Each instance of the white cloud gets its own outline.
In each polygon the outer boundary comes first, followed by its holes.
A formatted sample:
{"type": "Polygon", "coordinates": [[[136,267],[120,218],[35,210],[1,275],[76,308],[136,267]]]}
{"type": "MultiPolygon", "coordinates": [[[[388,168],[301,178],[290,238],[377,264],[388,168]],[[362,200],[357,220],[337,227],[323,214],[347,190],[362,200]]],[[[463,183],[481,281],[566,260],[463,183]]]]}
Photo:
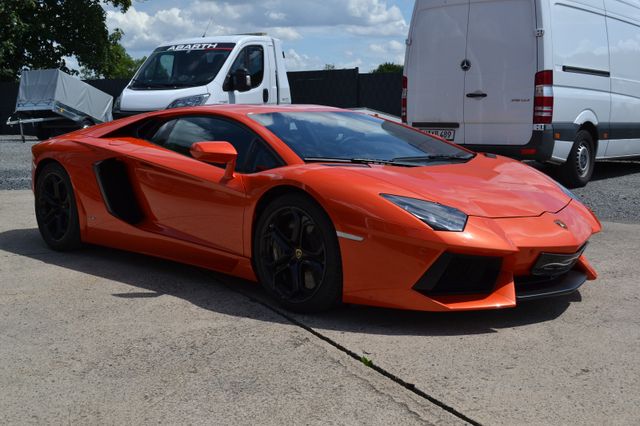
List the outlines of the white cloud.
{"type": "Polygon", "coordinates": [[[268,32],[271,35],[277,38],[287,41],[297,40],[302,38],[302,36],[295,28],[289,27],[271,27],[268,32]]]}
{"type": "Polygon", "coordinates": [[[313,57],[305,54],[299,54],[296,50],[292,49],[288,49],[285,55],[285,59],[286,65],[288,70],[293,71],[303,70],[318,69],[322,69],[326,65],[322,61],[317,55],[313,57]]]}
{"type": "Polygon", "coordinates": [[[338,67],[389,61],[397,62],[405,46],[399,41],[407,37],[408,25],[399,8],[385,0],[287,0],[192,0],[180,2],[169,0],[159,0],[155,2],[135,2],[125,15],[112,8],[107,10],[107,23],[110,29],[121,28],[125,34],[121,43],[135,57],[147,55],[162,42],[185,38],[201,36],[210,21],[207,36],[251,32],[265,32],[285,41],[286,48],[296,48],[288,61],[292,69],[303,69],[322,68],[325,63],[333,63],[338,67]]]}

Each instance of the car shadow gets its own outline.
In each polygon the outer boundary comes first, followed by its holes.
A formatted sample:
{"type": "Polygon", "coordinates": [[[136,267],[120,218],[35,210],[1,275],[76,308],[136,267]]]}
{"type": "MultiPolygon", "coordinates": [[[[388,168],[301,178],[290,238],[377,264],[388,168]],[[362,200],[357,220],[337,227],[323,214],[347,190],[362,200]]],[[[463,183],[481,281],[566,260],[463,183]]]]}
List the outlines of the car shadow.
{"type": "Polygon", "coordinates": [[[114,297],[126,299],[143,299],[168,295],[185,300],[201,308],[224,314],[270,322],[287,323],[292,319],[312,328],[345,332],[388,335],[447,336],[493,333],[505,328],[519,327],[554,320],[563,314],[572,303],[582,301],[579,293],[567,296],[524,303],[513,309],[469,312],[437,313],[408,311],[349,305],[321,314],[308,315],[294,314],[283,310],[271,301],[260,287],[254,283],[207,270],[143,255],[89,245],[72,252],[56,252],[46,246],[36,228],[4,231],[0,233],[0,250],[29,258],[52,265],[129,285],[140,290],[131,292],[113,294],[114,297]],[[254,302],[263,305],[266,309],[249,309],[246,304],[254,302]],[[241,299],[228,297],[230,291],[244,295],[241,299]]]}

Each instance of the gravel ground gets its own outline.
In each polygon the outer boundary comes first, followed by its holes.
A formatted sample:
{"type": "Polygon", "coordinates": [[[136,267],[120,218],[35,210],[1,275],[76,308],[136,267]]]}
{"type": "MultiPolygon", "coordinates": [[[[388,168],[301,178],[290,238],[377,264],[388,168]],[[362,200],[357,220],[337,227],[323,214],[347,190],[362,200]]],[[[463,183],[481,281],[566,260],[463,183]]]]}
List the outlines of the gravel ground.
{"type": "Polygon", "coordinates": [[[21,141],[20,136],[15,136],[0,136],[0,190],[8,190],[29,189],[31,182],[31,147],[38,141],[33,137],[27,136],[25,144],[21,141]]]}
{"type": "MultiPolygon", "coordinates": [[[[628,223],[640,223],[640,161],[623,161],[619,162],[601,162],[597,164],[593,179],[586,187],[574,190],[575,194],[598,215],[601,220],[628,223]]],[[[11,189],[30,189],[30,172],[31,146],[37,142],[34,138],[28,137],[26,143],[22,143],[19,136],[0,136],[0,190],[11,189]]],[[[555,171],[549,167],[542,169],[554,177],[555,171]]]]}

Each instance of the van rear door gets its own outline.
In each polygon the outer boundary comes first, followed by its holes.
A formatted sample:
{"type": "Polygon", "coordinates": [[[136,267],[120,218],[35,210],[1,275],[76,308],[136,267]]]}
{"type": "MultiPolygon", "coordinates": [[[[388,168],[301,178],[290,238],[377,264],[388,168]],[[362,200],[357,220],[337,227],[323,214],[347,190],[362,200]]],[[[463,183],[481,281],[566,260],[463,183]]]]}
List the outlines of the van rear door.
{"type": "Polygon", "coordinates": [[[537,54],[535,2],[530,0],[472,0],[470,5],[466,55],[469,68],[465,73],[464,110],[465,143],[483,145],[523,145],[530,141],[532,133],[535,75],[537,68],[537,54]]]}
{"type": "Polygon", "coordinates": [[[465,73],[461,70],[461,62],[465,57],[469,4],[469,0],[417,0],[415,5],[406,57],[408,123],[415,127],[436,132],[441,136],[460,144],[465,142],[463,107],[465,73]]]}

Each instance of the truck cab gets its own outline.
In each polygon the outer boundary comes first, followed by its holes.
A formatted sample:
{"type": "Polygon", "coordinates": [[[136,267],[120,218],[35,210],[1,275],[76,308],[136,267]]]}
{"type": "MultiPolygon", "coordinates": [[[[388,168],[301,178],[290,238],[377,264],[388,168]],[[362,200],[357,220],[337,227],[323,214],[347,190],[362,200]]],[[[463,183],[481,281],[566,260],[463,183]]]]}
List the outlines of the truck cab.
{"type": "Polygon", "coordinates": [[[281,41],[263,34],[250,35],[219,36],[180,40],[162,44],[153,51],[114,103],[114,115],[120,117],[150,111],[178,107],[217,104],[291,104],[291,98],[281,41]]]}

